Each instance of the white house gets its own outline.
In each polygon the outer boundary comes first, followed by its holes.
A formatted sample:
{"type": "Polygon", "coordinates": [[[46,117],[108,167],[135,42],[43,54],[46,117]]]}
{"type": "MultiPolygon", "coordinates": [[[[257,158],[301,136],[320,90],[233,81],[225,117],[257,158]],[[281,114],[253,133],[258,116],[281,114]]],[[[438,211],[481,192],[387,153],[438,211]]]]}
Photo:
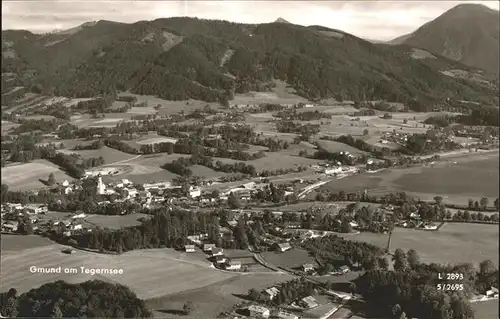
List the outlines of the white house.
{"type": "Polygon", "coordinates": [[[305,308],[309,308],[307,309],[313,308],[318,306],[318,305],[315,299],[311,296],[308,296],[303,298],[299,301],[299,305],[305,308]]]}
{"type": "Polygon", "coordinates": [[[75,224],[77,225],[72,225],[71,229],[74,230],[78,230],[83,228],[84,227],[80,224],[75,224]]]}
{"type": "Polygon", "coordinates": [[[203,246],[203,250],[204,252],[208,252],[212,251],[213,248],[216,248],[215,244],[204,244],[203,246]]]}
{"type": "Polygon", "coordinates": [[[240,270],[242,265],[240,261],[235,261],[231,260],[227,262],[226,261],[225,269],[228,270],[240,270]]]}
{"type": "Polygon", "coordinates": [[[212,257],[219,256],[223,256],[224,252],[223,254],[223,249],[215,247],[211,249],[211,255],[212,257]]]}
{"type": "Polygon", "coordinates": [[[228,262],[226,261],[228,261],[226,257],[220,255],[216,255],[218,256],[215,256],[215,263],[220,264],[224,264],[228,262]]]}
{"type": "Polygon", "coordinates": [[[312,270],[314,270],[314,266],[311,264],[304,264],[302,267],[304,272],[314,271],[312,270]]]}
{"type": "Polygon", "coordinates": [[[189,191],[189,197],[192,198],[197,198],[201,196],[201,189],[193,189],[189,191]]]}
{"type": "Polygon", "coordinates": [[[300,318],[296,315],[289,312],[283,311],[285,310],[281,310],[277,313],[276,313],[275,317],[281,319],[297,319],[300,318]]]}
{"type": "Polygon", "coordinates": [[[277,250],[281,252],[284,252],[291,249],[292,248],[290,244],[288,243],[279,243],[275,244],[276,251],[277,250]]]}
{"type": "Polygon", "coordinates": [[[195,252],[195,246],[193,245],[185,245],[185,252],[195,252]]]}
{"type": "Polygon", "coordinates": [[[494,287],[491,287],[490,289],[486,291],[485,295],[488,297],[493,298],[498,298],[499,294],[498,288],[494,287]]]}
{"type": "Polygon", "coordinates": [[[265,289],[262,294],[263,295],[265,299],[269,300],[273,300],[279,293],[279,289],[275,287],[270,287],[272,288],[265,289]]]}
{"type": "Polygon", "coordinates": [[[67,180],[63,180],[65,181],[62,183],[62,186],[66,187],[69,186],[69,182],[67,180]]]}
{"type": "Polygon", "coordinates": [[[256,305],[252,305],[247,308],[248,316],[254,317],[267,318],[270,316],[270,311],[268,308],[256,305]]]}

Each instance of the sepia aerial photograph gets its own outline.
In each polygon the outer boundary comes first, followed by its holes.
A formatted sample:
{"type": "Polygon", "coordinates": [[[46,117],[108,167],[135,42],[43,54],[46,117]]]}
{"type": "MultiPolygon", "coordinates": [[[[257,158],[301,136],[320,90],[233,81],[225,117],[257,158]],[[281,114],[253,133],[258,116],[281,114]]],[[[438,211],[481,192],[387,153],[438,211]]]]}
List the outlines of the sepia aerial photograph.
{"type": "Polygon", "coordinates": [[[0,318],[333,319],[499,319],[499,189],[500,1],[489,1],[244,1],[11,0],[2,2],[0,318]]]}

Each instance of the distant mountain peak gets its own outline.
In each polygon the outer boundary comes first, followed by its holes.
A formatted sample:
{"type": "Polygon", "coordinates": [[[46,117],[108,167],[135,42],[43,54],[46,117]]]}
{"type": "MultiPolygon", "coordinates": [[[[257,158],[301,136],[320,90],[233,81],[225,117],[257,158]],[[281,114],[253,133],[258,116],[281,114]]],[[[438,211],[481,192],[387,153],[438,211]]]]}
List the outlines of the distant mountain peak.
{"type": "Polygon", "coordinates": [[[286,20],[280,17],[273,22],[278,23],[285,23],[289,24],[291,23],[286,20]]]}
{"type": "Polygon", "coordinates": [[[409,34],[401,36],[388,42],[391,44],[404,44],[438,54],[463,63],[470,66],[480,68],[492,74],[498,74],[499,46],[498,48],[499,34],[499,11],[480,4],[465,3],[455,6],[442,14],[438,17],[422,26],[415,31],[409,34]]]}

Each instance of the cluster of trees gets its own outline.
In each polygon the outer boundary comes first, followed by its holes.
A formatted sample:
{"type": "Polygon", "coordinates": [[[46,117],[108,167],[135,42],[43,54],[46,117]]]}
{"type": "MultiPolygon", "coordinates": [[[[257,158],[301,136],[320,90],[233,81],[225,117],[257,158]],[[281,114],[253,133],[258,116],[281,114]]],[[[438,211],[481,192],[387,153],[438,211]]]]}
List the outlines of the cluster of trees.
{"type": "Polygon", "coordinates": [[[284,121],[308,121],[326,119],[331,119],[332,115],[328,113],[322,112],[317,111],[319,110],[313,111],[297,112],[296,108],[291,110],[283,111],[277,113],[275,116],[283,120],[284,121]]]}
{"type": "Polygon", "coordinates": [[[51,133],[57,131],[58,126],[64,123],[59,119],[52,119],[48,120],[42,119],[20,119],[19,122],[21,125],[12,130],[14,134],[31,133],[38,131],[40,131],[43,133],[51,133]]]}
{"type": "Polygon", "coordinates": [[[149,154],[162,153],[173,154],[174,152],[174,143],[168,142],[162,142],[158,143],[150,144],[145,144],[141,145],[139,150],[140,154],[149,154]]]}
{"type": "Polygon", "coordinates": [[[432,116],[428,118],[424,121],[425,124],[429,124],[441,127],[446,127],[455,123],[472,126],[490,126],[499,127],[499,107],[479,107],[471,110],[468,114],[458,115],[442,115],[432,116]]]}
{"type": "Polygon", "coordinates": [[[312,158],[320,160],[326,160],[331,162],[338,163],[337,162],[343,165],[353,165],[356,163],[356,159],[359,159],[352,155],[344,153],[345,152],[331,152],[322,147],[318,147],[318,149],[312,156],[312,158]]]}
{"type": "Polygon", "coordinates": [[[46,284],[17,296],[17,289],[11,288],[8,292],[0,293],[0,312],[3,316],[12,318],[21,317],[34,318],[38,317],[53,318],[73,317],[128,318],[143,318],[152,317],[152,313],[148,309],[144,301],[140,299],[127,287],[120,284],[114,284],[97,280],[93,280],[77,284],[71,284],[61,281],[46,284]]]}
{"type": "Polygon", "coordinates": [[[347,264],[351,267],[360,266],[366,269],[379,263],[379,259],[383,258],[383,250],[374,245],[362,242],[358,242],[346,240],[336,235],[329,235],[324,237],[309,239],[302,243],[303,248],[307,250],[324,264],[331,264],[335,266],[343,265],[347,264]]]}
{"type": "MultiPolygon", "coordinates": [[[[303,298],[308,296],[315,295],[319,288],[317,284],[307,280],[303,277],[299,278],[301,279],[296,279],[282,283],[280,285],[279,289],[279,293],[270,301],[273,305],[277,306],[284,305],[288,305],[303,298]]],[[[266,302],[261,293],[260,293],[255,289],[251,288],[248,292],[249,299],[259,302],[266,302]]]]}
{"type": "Polygon", "coordinates": [[[73,149],[76,150],[95,150],[100,149],[105,146],[105,142],[101,139],[100,139],[96,141],[95,141],[90,144],[86,145],[79,144],[75,145],[73,149]]]}
{"type": "Polygon", "coordinates": [[[492,286],[498,286],[498,270],[490,260],[486,260],[480,263],[478,273],[470,263],[453,265],[427,264],[421,263],[417,252],[412,249],[405,253],[402,249],[396,249],[393,256],[393,262],[394,272],[386,269],[371,269],[353,281],[355,287],[355,291],[363,296],[366,302],[366,309],[371,317],[404,318],[408,317],[453,319],[474,318],[473,312],[467,298],[474,292],[483,293],[492,286]],[[461,291],[453,290],[447,291],[438,289],[438,284],[443,285],[447,283],[464,285],[461,291]],[[459,274],[464,277],[457,279],[448,277],[444,274],[459,274]]]}
{"type": "Polygon", "coordinates": [[[400,147],[399,151],[404,154],[409,155],[424,155],[438,152],[443,151],[449,151],[459,149],[461,148],[461,145],[453,141],[449,140],[446,136],[437,134],[433,134],[432,130],[426,133],[420,134],[416,133],[407,136],[407,139],[405,145],[400,147]]]}
{"type": "Polygon", "coordinates": [[[238,172],[246,175],[255,176],[257,175],[257,171],[253,165],[245,164],[244,162],[240,162],[232,164],[226,164],[219,161],[214,162],[212,158],[208,156],[198,155],[193,155],[188,158],[180,158],[169,163],[165,164],[161,167],[173,173],[183,176],[188,176],[192,175],[192,171],[188,168],[193,165],[200,165],[205,166],[214,170],[219,171],[231,173],[236,173],[238,172]]]}
{"type": "Polygon", "coordinates": [[[286,120],[283,120],[276,122],[276,127],[278,132],[285,133],[295,133],[301,135],[307,136],[311,136],[316,134],[320,132],[320,125],[314,124],[303,124],[292,121],[286,120]]]}
{"type": "Polygon", "coordinates": [[[75,178],[80,178],[84,176],[86,169],[103,165],[106,162],[102,156],[96,157],[92,157],[83,159],[79,155],[71,154],[56,153],[55,155],[51,156],[43,157],[62,168],[64,170],[71,176],[75,178]]]}
{"type": "Polygon", "coordinates": [[[371,145],[360,139],[356,139],[350,135],[343,135],[335,138],[328,136],[324,136],[320,139],[327,140],[331,140],[345,144],[351,146],[360,150],[366,152],[370,153],[374,155],[374,157],[381,157],[385,155],[390,156],[391,152],[389,148],[381,149],[371,145]]]}
{"type": "Polygon", "coordinates": [[[155,248],[162,248],[166,247],[182,249],[187,242],[187,236],[202,233],[209,233],[209,240],[215,243],[219,241],[219,211],[213,211],[208,213],[179,210],[167,211],[163,208],[153,210],[149,213],[154,217],[143,220],[141,225],[122,228],[118,230],[95,228],[90,232],[83,232],[74,234],[70,241],[81,247],[101,251],[114,251],[119,253],[136,249],[155,248]]]}

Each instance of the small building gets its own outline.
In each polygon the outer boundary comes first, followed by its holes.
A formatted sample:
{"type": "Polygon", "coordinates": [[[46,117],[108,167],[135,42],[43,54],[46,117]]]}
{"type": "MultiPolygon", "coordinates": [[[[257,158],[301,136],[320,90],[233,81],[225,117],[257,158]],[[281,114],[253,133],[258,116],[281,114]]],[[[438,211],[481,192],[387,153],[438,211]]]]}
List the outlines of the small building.
{"type": "Polygon", "coordinates": [[[299,305],[303,307],[308,309],[313,308],[318,306],[318,304],[315,299],[311,296],[308,296],[303,298],[299,301],[299,305]]]}
{"type": "Polygon", "coordinates": [[[62,186],[67,187],[69,186],[69,182],[66,180],[64,180],[62,184],[62,186]]]}
{"type": "Polygon", "coordinates": [[[223,254],[223,249],[215,247],[211,249],[211,255],[212,257],[219,256],[223,256],[224,252],[223,254]]]}
{"type": "Polygon", "coordinates": [[[270,315],[270,311],[268,308],[261,306],[256,305],[252,305],[246,308],[246,315],[252,317],[264,318],[268,318],[270,315]]]}
{"type": "Polygon", "coordinates": [[[223,264],[227,263],[227,258],[223,256],[219,255],[218,255],[216,256],[215,257],[214,262],[217,264],[223,264]]]}
{"type": "Polygon", "coordinates": [[[350,268],[346,265],[344,265],[339,268],[339,269],[341,273],[345,274],[350,271],[350,268]]]}
{"type": "Polygon", "coordinates": [[[185,245],[185,252],[195,252],[195,246],[193,245],[185,245]]]}
{"type": "Polygon", "coordinates": [[[197,198],[201,196],[201,189],[193,189],[189,191],[189,197],[195,199],[193,198],[197,198]]]}
{"type": "Polygon", "coordinates": [[[314,270],[314,266],[311,264],[304,264],[302,267],[304,272],[309,272],[314,270]]]}
{"type": "Polygon", "coordinates": [[[283,311],[285,310],[281,310],[277,313],[276,313],[275,317],[281,319],[297,319],[300,318],[296,315],[289,312],[283,311]]]}
{"type": "Polygon", "coordinates": [[[73,230],[79,230],[83,228],[84,227],[80,224],[75,224],[77,225],[72,225],[71,228],[73,230]]]}
{"type": "Polygon", "coordinates": [[[240,270],[242,266],[241,262],[240,261],[236,261],[230,260],[226,262],[225,267],[226,270],[240,270]]]}
{"type": "Polygon", "coordinates": [[[3,224],[2,225],[2,231],[11,232],[16,232],[18,228],[18,222],[16,221],[9,221],[3,224]]]}
{"type": "Polygon", "coordinates": [[[262,293],[263,297],[267,300],[273,300],[279,293],[279,289],[275,287],[270,287],[272,288],[265,289],[262,293]]]}
{"type": "Polygon", "coordinates": [[[499,294],[498,288],[494,287],[491,287],[490,289],[485,292],[485,294],[487,297],[494,298],[498,298],[499,294]]]}
{"type": "Polygon", "coordinates": [[[290,243],[276,243],[274,246],[276,251],[284,252],[288,250],[292,249],[290,243]]]}
{"type": "Polygon", "coordinates": [[[215,244],[207,243],[209,244],[204,244],[203,246],[203,250],[204,252],[208,252],[212,251],[213,248],[216,248],[215,244]]]}

